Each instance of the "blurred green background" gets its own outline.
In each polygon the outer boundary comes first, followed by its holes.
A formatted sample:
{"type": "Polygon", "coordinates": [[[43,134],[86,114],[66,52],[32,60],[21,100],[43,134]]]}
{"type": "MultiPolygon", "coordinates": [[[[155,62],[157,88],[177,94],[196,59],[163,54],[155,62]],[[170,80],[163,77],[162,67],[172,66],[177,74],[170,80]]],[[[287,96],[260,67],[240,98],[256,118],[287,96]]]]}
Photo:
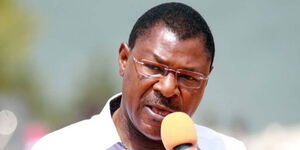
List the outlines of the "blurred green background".
{"type": "MultiPolygon", "coordinates": [[[[29,149],[36,139],[42,135],[83,119],[87,119],[93,115],[99,113],[108,98],[114,94],[120,92],[121,80],[118,74],[117,60],[119,44],[128,40],[129,33],[133,25],[139,16],[150,8],[165,1],[148,1],[130,0],[126,1],[72,0],[0,0],[0,110],[9,109],[15,113],[19,122],[17,130],[6,148],[10,150],[21,149],[29,149]]],[[[205,96],[194,118],[196,122],[236,137],[246,142],[254,135],[258,135],[270,126],[279,126],[285,128],[300,126],[300,79],[300,22],[299,18],[300,10],[300,1],[294,0],[287,1],[271,0],[263,1],[255,0],[246,2],[236,0],[224,1],[208,0],[198,1],[181,1],[191,6],[200,12],[209,24],[215,38],[216,48],[215,67],[209,81],[205,96]]]]}

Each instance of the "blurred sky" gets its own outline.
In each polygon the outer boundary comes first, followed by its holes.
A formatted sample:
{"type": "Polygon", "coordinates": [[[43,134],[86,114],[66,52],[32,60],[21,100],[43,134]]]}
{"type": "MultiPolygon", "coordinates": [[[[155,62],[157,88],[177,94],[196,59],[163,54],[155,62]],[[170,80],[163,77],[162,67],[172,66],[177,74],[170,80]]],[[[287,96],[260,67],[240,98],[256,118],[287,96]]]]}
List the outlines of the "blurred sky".
{"type": "MultiPolygon", "coordinates": [[[[209,84],[206,90],[206,94],[194,119],[200,122],[208,113],[215,115],[217,123],[229,127],[235,119],[245,123],[250,131],[260,130],[270,123],[293,124],[300,123],[300,82],[299,78],[300,74],[300,22],[299,18],[300,10],[300,1],[292,0],[287,1],[273,0],[262,1],[258,0],[246,1],[233,0],[227,1],[205,0],[181,1],[191,6],[200,12],[209,24],[214,35],[216,48],[215,67],[210,77],[209,84]]],[[[120,92],[121,79],[118,75],[117,59],[120,42],[127,41],[131,28],[139,16],[147,10],[155,5],[166,1],[156,1],[152,0],[146,1],[136,0],[118,1],[84,0],[18,0],[36,18],[38,26],[38,34],[30,55],[30,60],[37,70],[37,78],[41,81],[44,93],[55,100],[47,103],[64,108],[77,96],[81,80],[88,76],[87,67],[92,59],[101,70],[109,71],[111,79],[115,84],[115,92],[120,92]]]]}

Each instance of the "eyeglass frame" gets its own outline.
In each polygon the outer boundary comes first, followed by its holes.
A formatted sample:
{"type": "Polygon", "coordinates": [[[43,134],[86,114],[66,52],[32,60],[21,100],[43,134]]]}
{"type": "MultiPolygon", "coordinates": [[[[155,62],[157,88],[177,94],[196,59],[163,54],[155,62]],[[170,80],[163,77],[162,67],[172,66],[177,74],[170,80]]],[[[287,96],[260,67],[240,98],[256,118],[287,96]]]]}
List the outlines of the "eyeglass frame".
{"type": "MultiPolygon", "coordinates": [[[[141,61],[137,59],[133,54],[132,56],[135,63],[135,68],[137,72],[145,77],[150,78],[160,78],[169,74],[169,72],[174,72],[175,74],[176,81],[178,82],[178,74],[182,73],[180,71],[180,70],[182,71],[194,73],[200,75],[199,77],[201,78],[197,79],[195,79],[199,82],[204,80],[208,80],[209,79],[208,75],[206,76],[202,73],[194,71],[191,71],[183,69],[173,69],[168,66],[167,65],[152,61],[151,60],[143,59],[141,61]],[[143,73],[140,72],[137,68],[136,63],[141,65],[145,65],[145,63],[143,61],[149,62],[158,65],[154,67],[158,67],[158,66],[163,68],[163,74],[157,74],[147,75],[143,73]],[[161,75],[161,77],[159,76],[154,76],[157,75],[161,75]]],[[[199,86],[195,87],[187,86],[183,84],[177,84],[186,88],[193,89],[198,89],[200,88],[202,84],[200,82],[199,86]]]]}

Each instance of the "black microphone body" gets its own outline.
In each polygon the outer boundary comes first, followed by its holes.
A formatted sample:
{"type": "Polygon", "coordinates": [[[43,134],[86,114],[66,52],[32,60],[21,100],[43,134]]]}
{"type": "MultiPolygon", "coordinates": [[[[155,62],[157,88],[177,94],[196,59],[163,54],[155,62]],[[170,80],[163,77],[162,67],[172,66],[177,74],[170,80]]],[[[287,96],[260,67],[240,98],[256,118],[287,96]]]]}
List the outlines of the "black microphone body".
{"type": "Polygon", "coordinates": [[[174,148],[173,150],[184,150],[188,148],[191,148],[193,145],[189,143],[185,144],[182,144],[175,147],[174,148]]]}

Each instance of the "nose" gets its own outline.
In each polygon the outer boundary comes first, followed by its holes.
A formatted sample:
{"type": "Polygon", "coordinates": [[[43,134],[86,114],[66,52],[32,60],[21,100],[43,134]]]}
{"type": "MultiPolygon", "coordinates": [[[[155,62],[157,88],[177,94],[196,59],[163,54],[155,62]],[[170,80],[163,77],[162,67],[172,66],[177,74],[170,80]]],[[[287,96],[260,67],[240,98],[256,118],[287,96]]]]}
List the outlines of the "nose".
{"type": "Polygon", "coordinates": [[[174,73],[170,73],[170,72],[165,76],[164,76],[161,78],[160,78],[159,82],[155,83],[153,87],[153,89],[158,91],[164,96],[169,98],[177,95],[179,92],[177,81],[177,80],[174,73]]]}

